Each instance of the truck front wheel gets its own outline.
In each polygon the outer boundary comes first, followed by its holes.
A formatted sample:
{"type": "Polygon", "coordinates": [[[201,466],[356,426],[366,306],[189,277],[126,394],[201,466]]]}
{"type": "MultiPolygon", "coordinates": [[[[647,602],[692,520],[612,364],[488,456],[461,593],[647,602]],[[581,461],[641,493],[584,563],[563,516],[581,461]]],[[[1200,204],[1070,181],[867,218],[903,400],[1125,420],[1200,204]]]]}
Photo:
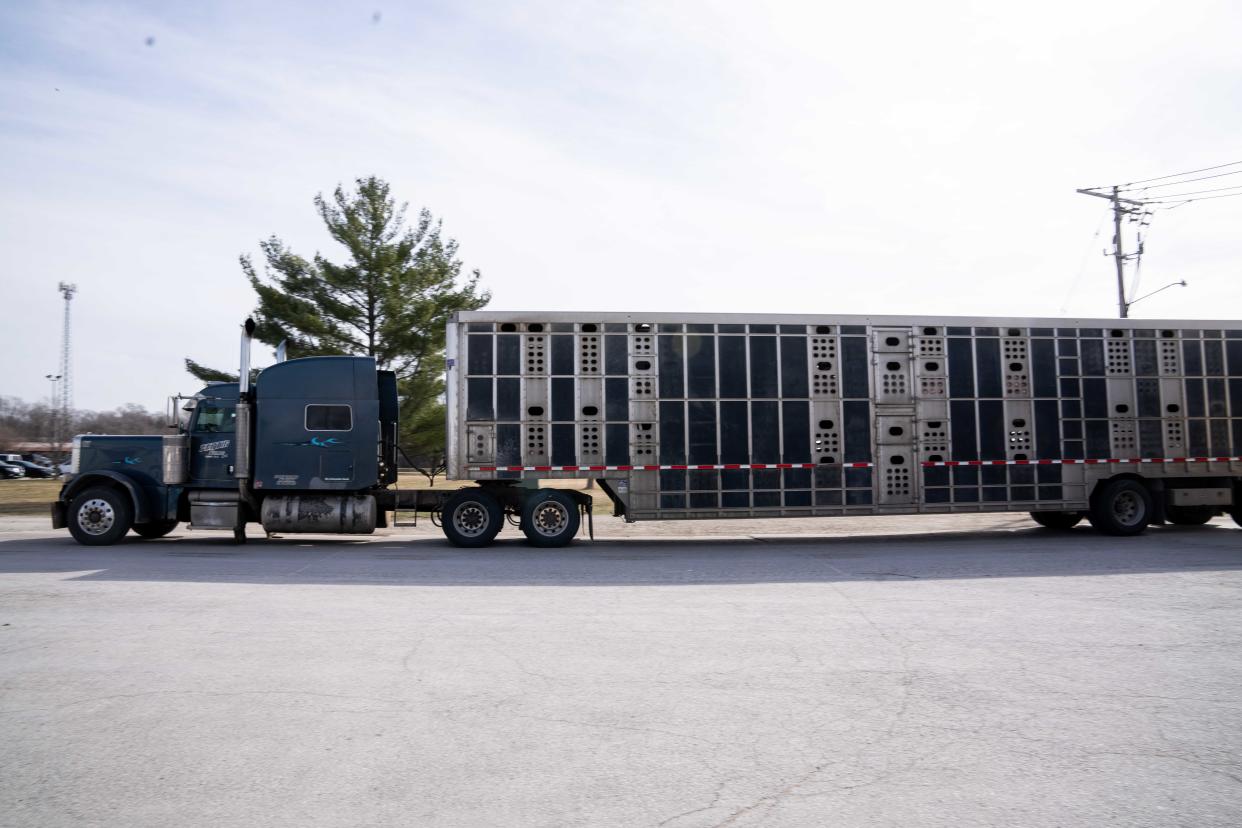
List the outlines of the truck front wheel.
{"type": "Polygon", "coordinates": [[[490,544],[499,532],[504,521],[504,512],[496,498],[481,488],[463,488],[448,498],[441,510],[442,529],[447,539],[455,546],[470,548],[484,547],[490,544]]]}
{"type": "Polygon", "coordinates": [[[98,487],[86,490],[72,499],[68,515],[68,527],[75,540],[84,545],[111,545],[124,537],[131,527],[133,520],[133,508],[127,493],[114,488],[98,487]]]}

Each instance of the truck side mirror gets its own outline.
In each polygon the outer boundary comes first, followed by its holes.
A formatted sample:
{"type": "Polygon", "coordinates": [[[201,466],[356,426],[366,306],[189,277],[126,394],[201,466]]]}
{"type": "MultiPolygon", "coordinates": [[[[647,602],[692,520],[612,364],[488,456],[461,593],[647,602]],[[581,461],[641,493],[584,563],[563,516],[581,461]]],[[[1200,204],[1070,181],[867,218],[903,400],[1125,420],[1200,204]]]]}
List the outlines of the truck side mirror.
{"type": "Polygon", "coordinates": [[[168,398],[166,410],[166,427],[170,429],[178,428],[180,424],[179,409],[178,403],[180,399],[176,396],[172,396],[168,398]]]}

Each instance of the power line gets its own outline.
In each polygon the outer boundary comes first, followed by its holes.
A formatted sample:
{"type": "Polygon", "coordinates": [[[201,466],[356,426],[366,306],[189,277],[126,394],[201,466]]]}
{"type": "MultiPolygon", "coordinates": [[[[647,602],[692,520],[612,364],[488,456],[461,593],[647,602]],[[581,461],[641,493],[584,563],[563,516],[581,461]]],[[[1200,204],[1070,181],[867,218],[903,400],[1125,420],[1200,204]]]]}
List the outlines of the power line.
{"type": "Polygon", "coordinates": [[[1198,181],[1206,180],[1233,175],[1242,174],[1242,169],[1224,173],[1219,173],[1212,175],[1161,184],[1157,184],[1146,187],[1137,188],[1126,185],[1118,188],[1123,191],[1138,189],[1145,190],[1158,188],[1168,186],[1177,186],[1198,181]]]}
{"type": "Polygon", "coordinates": [[[1153,181],[1159,181],[1177,177],[1199,173],[1232,166],[1242,165],[1242,161],[1238,161],[1225,164],[1173,174],[1142,180],[1131,182],[1121,185],[1124,189],[1136,184],[1141,184],[1153,181]]]}
{"type": "Polygon", "coordinates": [[[1088,259],[1103,228],[1105,222],[1111,211],[1107,210],[1101,214],[1097,227],[1084,251],[1079,267],[1060,308],[1061,313],[1066,313],[1070,301],[1078,287],[1087,267],[1088,259]]]}
{"type": "MultiPolygon", "coordinates": [[[[1233,193],[1225,195],[1205,196],[1194,198],[1181,200],[1175,203],[1183,204],[1198,201],[1242,196],[1242,193],[1233,193]]],[[[1174,203],[1173,201],[1158,200],[1145,202],[1147,204],[1163,204],[1174,203]]]]}
{"type": "Polygon", "coordinates": [[[1210,189],[1206,190],[1172,194],[1160,194],[1160,198],[1171,198],[1180,196],[1195,195],[1206,193],[1211,193],[1220,192],[1242,188],[1242,184],[1238,185],[1232,185],[1227,187],[1210,189]]]}

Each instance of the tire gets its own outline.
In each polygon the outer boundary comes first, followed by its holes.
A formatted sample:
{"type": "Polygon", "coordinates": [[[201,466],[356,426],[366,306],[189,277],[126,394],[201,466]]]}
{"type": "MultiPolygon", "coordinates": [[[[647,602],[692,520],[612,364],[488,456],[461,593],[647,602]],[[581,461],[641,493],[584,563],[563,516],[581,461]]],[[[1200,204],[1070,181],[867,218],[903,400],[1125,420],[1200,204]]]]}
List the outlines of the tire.
{"type": "Polygon", "coordinates": [[[1142,533],[1152,519],[1153,509],[1151,496],[1145,486],[1133,479],[1120,479],[1103,484],[1092,497],[1088,519],[1095,528],[1102,533],[1117,536],[1130,536],[1142,533]]]}
{"type": "Polygon", "coordinates": [[[177,520],[165,520],[142,524],[135,524],[132,528],[135,533],[144,539],[156,539],[164,537],[176,529],[179,524],[177,520]]]}
{"type": "Polygon", "coordinates": [[[1083,516],[1081,513],[1073,512],[1042,511],[1030,513],[1031,518],[1042,527],[1053,530],[1064,531],[1071,529],[1081,521],[1083,516]]]}
{"type": "Polygon", "coordinates": [[[1169,523],[1187,526],[1195,526],[1207,524],[1215,515],[1216,509],[1209,506],[1167,506],[1166,511],[1166,517],[1169,523]]]}
{"type": "Polygon", "coordinates": [[[119,489],[107,487],[96,487],[88,489],[74,497],[70,504],[66,517],[71,534],[78,543],[91,546],[111,545],[122,539],[133,525],[133,507],[127,492],[119,489]]]}
{"type": "Polygon", "coordinates": [[[456,546],[466,548],[480,548],[490,544],[502,528],[504,521],[504,512],[496,498],[481,487],[460,489],[448,498],[441,510],[442,530],[449,542],[456,546]]]}
{"type": "Polygon", "coordinates": [[[543,490],[523,501],[521,527],[530,544],[543,548],[561,547],[569,544],[577,533],[581,520],[577,502],[570,496],[557,490],[543,490]]]}

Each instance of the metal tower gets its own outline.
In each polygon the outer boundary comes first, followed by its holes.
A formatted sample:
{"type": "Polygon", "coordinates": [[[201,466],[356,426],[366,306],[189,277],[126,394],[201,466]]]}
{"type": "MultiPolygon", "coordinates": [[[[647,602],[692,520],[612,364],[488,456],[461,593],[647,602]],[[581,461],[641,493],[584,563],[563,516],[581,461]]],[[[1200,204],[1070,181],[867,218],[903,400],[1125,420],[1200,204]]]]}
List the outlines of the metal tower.
{"type": "Polygon", "coordinates": [[[76,284],[60,282],[58,288],[64,298],[64,311],[61,356],[60,396],[61,422],[67,429],[71,421],[73,402],[71,365],[71,317],[70,312],[72,299],[77,290],[76,284]]]}

